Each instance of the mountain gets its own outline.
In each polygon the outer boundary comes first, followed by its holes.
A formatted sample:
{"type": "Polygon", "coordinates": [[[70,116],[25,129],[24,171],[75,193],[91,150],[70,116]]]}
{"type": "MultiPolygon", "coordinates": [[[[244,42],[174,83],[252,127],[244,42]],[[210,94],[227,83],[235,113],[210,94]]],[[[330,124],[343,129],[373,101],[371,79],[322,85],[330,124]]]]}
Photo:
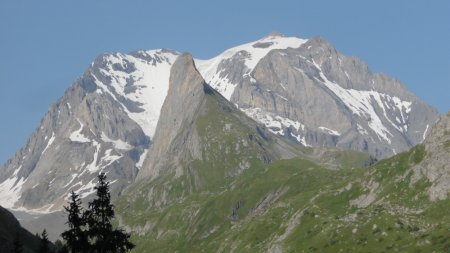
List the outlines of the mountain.
{"type": "Polygon", "coordinates": [[[118,222],[136,235],[137,252],[153,251],[168,252],[196,252],[201,251],[196,243],[199,238],[204,238],[218,230],[229,229],[229,222],[239,222],[241,214],[253,206],[260,205],[260,209],[287,193],[290,188],[298,190],[321,187],[322,183],[331,181],[338,174],[336,168],[362,166],[369,157],[363,153],[333,149],[316,149],[297,146],[285,139],[273,134],[267,129],[247,116],[206,83],[196,68],[192,56],[183,53],[172,66],[168,94],[162,108],[153,144],[149,151],[150,155],[137,176],[137,180],[118,198],[116,211],[119,215],[118,222]],[[290,180],[292,184],[275,189],[267,200],[263,199],[267,189],[276,186],[283,180],[290,180]],[[306,167],[305,174],[289,174],[295,171],[293,164],[306,167]],[[315,169],[322,166],[330,166],[330,170],[316,174],[315,169]],[[301,186],[294,186],[306,179],[306,174],[315,176],[301,186]]]}
{"type": "MultiPolygon", "coordinates": [[[[199,156],[175,156],[179,166],[164,158],[159,173],[146,173],[138,175],[139,180],[128,188],[116,201],[118,222],[133,234],[133,240],[137,246],[134,252],[369,252],[448,252],[450,248],[450,216],[447,211],[450,207],[449,189],[450,161],[450,113],[442,117],[433,128],[423,144],[367,167],[350,164],[344,165],[338,170],[331,168],[328,163],[322,163],[300,151],[295,158],[283,157],[264,158],[265,151],[271,154],[276,154],[273,143],[286,143],[284,139],[270,133],[261,135],[253,122],[249,126],[241,113],[215,93],[201,92],[202,83],[200,77],[194,78],[188,74],[183,81],[196,80],[191,87],[197,90],[194,96],[205,102],[198,103],[194,114],[176,119],[187,124],[182,128],[196,132],[196,145],[167,145],[166,141],[179,144],[177,138],[160,141],[165,146],[178,147],[178,154],[191,154],[195,149],[199,156]],[[251,140],[249,132],[257,142],[243,149],[243,140],[251,140]],[[245,157],[254,157],[246,162],[245,157]],[[217,132],[218,127],[225,131],[217,132]]],[[[191,93],[187,92],[182,101],[188,101],[191,93]]],[[[154,147],[158,146],[160,139],[155,138],[154,147]]],[[[185,140],[188,135],[180,134],[181,140],[185,140]]],[[[165,114],[166,118],[173,119],[169,114],[165,114]]],[[[172,105],[166,100],[164,106],[172,105]]]]}
{"type": "MultiPolygon", "coordinates": [[[[178,176],[182,176],[186,169],[183,163],[187,160],[213,160],[217,162],[224,159],[226,153],[233,153],[233,151],[223,149],[224,154],[217,154],[213,157],[204,157],[206,151],[202,145],[202,139],[205,133],[199,130],[196,125],[199,118],[210,113],[210,107],[216,108],[214,119],[202,119],[206,121],[218,121],[216,126],[209,129],[201,129],[213,137],[220,147],[224,144],[219,132],[228,132],[229,138],[240,137],[234,128],[243,126],[253,129],[258,129],[258,134],[252,133],[244,139],[241,144],[235,147],[238,152],[245,147],[253,147],[258,150],[259,156],[255,157],[266,162],[282,157],[296,157],[299,153],[294,146],[273,142],[274,147],[273,152],[268,152],[262,145],[272,141],[264,129],[255,122],[245,116],[207,84],[195,67],[194,60],[190,54],[182,54],[177,60],[172,67],[169,84],[169,90],[161,110],[161,115],[155,133],[153,145],[150,150],[149,156],[138,175],[138,179],[151,177],[155,179],[163,170],[165,174],[174,172],[178,176]],[[238,118],[239,123],[224,125],[219,122],[226,122],[227,117],[238,118]],[[216,116],[221,115],[221,119],[216,116]]],[[[243,168],[246,162],[240,160],[243,168]]],[[[245,156],[249,160],[253,158],[249,156],[245,156]]]]}
{"type": "MultiPolygon", "coordinates": [[[[175,95],[191,92],[193,96],[187,101],[182,101],[175,96],[168,100],[170,78],[173,66],[180,53],[164,49],[132,52],[128,54],[116,53],[100,55],[49,110],[24,146],[0,168],[0,205],[18,211],[46,214],[61,210],[71,190],[76,191],[85,201],[92,197],[98,172],[106,172],[111,182],[112,195],[117,196],[137,178],[155,178],[170,162],[177,173],[181,173],[183,166],[181,162],[187,156],[193,158],[205,158],[198,148],[198,133],[179,121],[179,117],[197,115],[194,109],[203,107],[198,97],[200,90],[190,90],[190,86],[180,88],[175,95]],[[157,139],[165,140],[165,144],[152,145],[157,139]],[[164,108],[163,103],[172,103],[164,108]],[[185,145],[192,147],[187,152],[185,145]]],[[[310,152],[309,156],[324,163],[345,158],[335,152],[313,148],[304,150],[303,146],[340,148],[368,152],[375,158],[385,157],[407,149],[422,141],[437,118],[436,112],[404,89],[400,83],[381,74],[372,74],[364,63],[355,58],[341,55],[319,36],[308,40],[277,35],[271,35],[260,40],[230,49],[210,60],[194,60],[202,78],[223,96],[222,100],[230,112],[237,113],[225,100],[235,105],[238,109],[265,126],[257,125],[263,141],[268,130],[290,140],[293,146],[284,143],[274,152],[258,153],[258,157],[271,161],[310,152]]],[[[224,129],[221,124],[212,129],[218,137],[224,129]]],[[[244,163],[232,165],[244,168],[249,167],[244,163]]],[[[185,71],[181,67],[175,71],[185,71]]]]}
{"type": "Polygon", "coordinates": [[[35,236],[23,228],[21,226],[18,220],[14,216],[14,215],[4,208],[0,206],[0,252],[12,252],[14,241],[17,240],[16,237],[20,239],[17,239],[22,243],[23,247],[23,252],[26,253],[37,252],[39,248],[40,244],[40,238],[35,236]]]}
{"type": "Polygon", "coordinates": [[[60,210],[67,201],[68,194],[74,189],[84,199],[93,193],[98,173],[102,171],[107,173],[111,183],[112,195],[117,195],[126,186],[135,179],[150,146],[159,116],[159,111],[167,92],[170,68],[178,53],[166,50],[155,50],[153,51],[140,51],[129,54],[105,54],[98,57],[83,75],[65,92],[64,96],[51,107],[24,147],[15,154],[0,170],[0,203],[5,207],[37,213],[46,213],[60,210]]]}
{"type": "Polygon", "coordinates": [[[284,37],[278,34],[273,34],[262,39],[232,48],[209,60],[196,60],[200,71],[210,85],[254,119],[264,124],[274,133],[285,136],[295,142],[307,146],[329,146],[368,152],[378,160],[406,150],[422,142],[428,131],[437,118],[437,112],[405,89],[400,82],[384,75],[372,73],[364,62],[355,57],[348,57],[341,54],[330,44],[320,37],[316,37],[306,40],[294,37],[284,37]]]}

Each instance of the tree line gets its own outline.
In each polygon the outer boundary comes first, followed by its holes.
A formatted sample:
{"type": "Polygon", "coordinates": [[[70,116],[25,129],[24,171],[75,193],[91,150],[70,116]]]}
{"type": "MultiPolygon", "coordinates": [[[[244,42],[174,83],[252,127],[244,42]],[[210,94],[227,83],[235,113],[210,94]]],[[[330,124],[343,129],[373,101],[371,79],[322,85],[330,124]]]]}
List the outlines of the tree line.
{"type": "MultiPolygon", "coordinates": [[[[112,221],[115,215],[114,206],[111,202],[111,198],[109,188],[109,182],[106,181],[106,174],[100,173],[98,177],[98,185],[94,188],[96,191],[96,197],[88,203],[88,208],[84,211],[80,196],[73,191],[71,192],[69,203],[64,208],[68,215],[68,222],[67,220],[68,229],[61,234],[63,242],[58,240],[54,245],[50,243],[47,232],[45,229],[40,236],[40,244],[38,253],[125,253],[132,249],[135,245],[130,242],[130,235],[120,228],[114,228],[112,221]]],[[[17,234],[13,244],[13,253],[24,253],[23,244],[17,234]]]]}

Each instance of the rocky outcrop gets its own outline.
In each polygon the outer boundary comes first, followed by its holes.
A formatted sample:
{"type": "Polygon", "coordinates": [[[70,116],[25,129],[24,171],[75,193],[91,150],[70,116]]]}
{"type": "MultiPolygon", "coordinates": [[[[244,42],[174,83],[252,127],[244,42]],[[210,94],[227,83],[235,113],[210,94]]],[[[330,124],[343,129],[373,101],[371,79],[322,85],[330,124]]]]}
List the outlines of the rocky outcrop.
{"type": "MultiPolygon", "coordinates": [[[[282,157],[289,158],[298,155],[299,151],[289,144],[282,141],[277,141],[266,129],[246,116],[216,91],[209,86],[197,70],[191,54],[186,53],[178,57],[172,68],[170,77],[169,90],[161,110],[161,114],[150,151],[143,168],[138,175],[139,179],[156,178],[162,170],[175,170],[175,174],[179,176],[183,174],[183,166],[194,160],[204,160],[209,158],[203,156],[206,144],[203,136],[199,136],[198,129],[199,119],[206,113],[211,110],[218,114],[222,113],[237,119],[240,123],[252,132],[245,137],[249,139],[242,141],[248,144],[257,143],[260,147],[260,158],[268,161],[282,157]],[[271,142],[270,150],[268,150],[271,142]]],[[[232,124],[225,124],[225,129],[216,129],[218,137],[222,131],[227,132],[226,125],[230,128],[232,124]]]]}
{"type": "Polygon", "coordinates": [[[204,101],[204,97],[208,87],[201,76],[194,67],[194,63],[191,55],[186,53],[178,57],[172,68],[169,83],[169,90],[161,110],[161,116],[158,122],[154,139],[154,144],[151,149],[143,169],[140,173],[140,177],[144,178],[150,176],[155,178],[161,168],[170,164],[174,166],[179,166],[179,160],[184,158],[201,159],[201,153],[199,149],[199,141],[194,122],[195,117],[204,101]]]}
{"type": "Polygon", "coordinates": [[[414,174],[412,178],[412,184],[425,177],[432,185],[428,188],[428,197],[433,201],[447,199],[450,193],[450,116],[450,112],[449,112],[440,118],[430,132],[423,144],[425,148],[425,152],[423,160],[413,168],[414,174]]]}

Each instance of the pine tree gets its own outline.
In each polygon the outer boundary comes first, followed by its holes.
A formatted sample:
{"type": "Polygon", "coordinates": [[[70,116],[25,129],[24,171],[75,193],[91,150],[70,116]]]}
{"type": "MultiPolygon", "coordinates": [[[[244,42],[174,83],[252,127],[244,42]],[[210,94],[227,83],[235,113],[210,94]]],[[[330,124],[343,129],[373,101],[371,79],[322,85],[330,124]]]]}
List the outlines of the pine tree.
{"type": "Polygon", "coordinates": [[[44,229],[41,235],[41,242],[40,247],[38,252],[41,253],[50,253],[50,249],[49,247],[50,241],[48,239],[48,235],[46,230],[44,229]]]}
{"type": "Polygon", "coordinates": [[[16,233],[13,243],[13,253],[23,253],[23,243],[20,236],[19,232],[16,232],[16,233]]]}
{"type": "Polygon", "coordinates": [[[73,253],[77,252],[84,253],[88,252],[89,246],[88,237],[86,229],[86,220],[82,212],[81,201],[78,194],[73,191],[71,193],[69,207],[64,207],[68,215],[68,223],[69,229],[65,231],[61,234],[62,238],[66,241],[68,250],[73,253]]]}
{"type": "Polygon", "coordinates": [[[55,249],[55,253],[69,253],[69,251],[66,244],[64,244],[61,240],[57,239],[54,243],[55,249]]]}
{"type": "Polygon", "coordinates": [[[114,217],[114,207],[111,203],[111,199],[109,189],[109,182],[106,181],[106,176],[104,173],[100,173],[98,177],[99,181],[98,186],[95,187],[96,191],[96,198],[89,203],[90,210],[86,211],[87,220],[89,228],[89,232],[88,232],[90,239],[93,243],[92,248],[94,252],[103,253],[119,253],[126,252],[135,246],[129,240],[130,235],[119,229],[114,229],[111,222],[114,217]]]}

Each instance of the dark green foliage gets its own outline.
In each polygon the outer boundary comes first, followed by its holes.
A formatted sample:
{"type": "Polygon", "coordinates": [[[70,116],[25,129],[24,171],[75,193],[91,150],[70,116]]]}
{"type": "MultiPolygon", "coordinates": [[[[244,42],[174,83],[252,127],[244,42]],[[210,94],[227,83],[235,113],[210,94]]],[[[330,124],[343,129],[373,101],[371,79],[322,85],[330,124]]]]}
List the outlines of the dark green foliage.
{"type": "Polygon", "coordinates": [[[109,189],[109,182],[106,182],[106,175],[102,173],[98,176],[99,184],[95,188],[97,191],[95,199],[88,204],[90,209],[86,213],[86,217],[89,228],[88,235],[92,242],[92,249],[96,252],[126,252],[134,247],[134,246],[129,240],[130,235],[126,234],[122,229],[114,229],[111,222],[114,217],[114,207],[111,203],[111,199],[109,189]]]}
{"type": "Polygon", "coordinates": [[[69,249],[68,249],[67,245],[65,245],[62,241],[58,239],[59,240],[56,240],[54,244],[56,249],[55,250],[56,253],[69,253],[69,249]]]}
{"type": "Polygon", "coordinates": [[[86,230],[86,221],[84,216],[82,213],[81,201],[78,194],[72,191],[71,196],[71,200],[68,207],[64,207],[68,214],[68,223],[69,229],[61,234],[62,238],[67,242],[67,247],[70,252],[88,252],[89,247],[88,236],[86,230]]]}
{"type": "Polygon", "coordinates": [[[11,252],[16,253],[22,253],[23,251],[23,243],[19,233],[16,233],[13,243],[13,251],[11,252]]]}
{"type": "Polygon", "coordinates": [[[106,182],[106,175],[102,173],[98,176],[99,180],[99,185],[94,188],[97,190],[96,199],[92,200],[89,204],[90,209],[86,213],[87,220],[89,227],[89,236],[96,239],[94,243],[95,248],[101,251],[101,249],[106,249],[108,244],[111,244],[108,240],[112,232],[112,226],[111,221],[114,216],[114,211],[113,206],[111,202],[109,190],[109,182],[106,182]]]}
{"type": "Polygon", "coordinates": [[[135,246],[129,240],[131,236],[121,229],[115,229],[112,224],[114,217],[114,206],[111,202],[111,198],[109,190],[109,182],[106,181],[106,175],[102,172],[98,177],[99,181],[98,186],[95,187],[96,191],[96,198],[89,203],[89,209],[82,213],[81,202],[78,195],[72,191],[69,207],[64,207],[68,213],[68,220],[69,230],[65,231],[61,236],[67,241],[67,248],[62,247],[60,252],[79,252],[86,253],[90,252],[101,253],[118,253],[127,252],[135,246]]]}
{"type": "Polygon", "coordinates": [[[48,253],[52,252],[50,250],[49,244],[50,246],[50,240],[49,242],[47,231],[44,229],[41,235],[41,244],[38,252],[41,253],[48,253]]]}

